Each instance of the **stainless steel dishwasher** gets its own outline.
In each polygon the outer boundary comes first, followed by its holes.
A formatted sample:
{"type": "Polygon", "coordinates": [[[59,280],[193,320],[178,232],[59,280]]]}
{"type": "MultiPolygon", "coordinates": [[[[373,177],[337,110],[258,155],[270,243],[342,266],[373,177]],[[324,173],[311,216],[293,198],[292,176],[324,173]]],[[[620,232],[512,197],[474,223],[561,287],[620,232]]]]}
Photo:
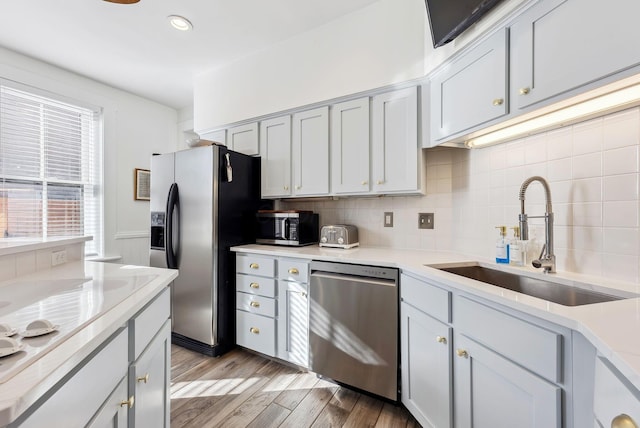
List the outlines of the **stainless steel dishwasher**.
{"type": "Polygon", "coordinates": [[[398,396],[398,269],[314,261],[310,265],[311,272],[310,287],[310,365],[312,371],[341,383],[396,401],[398,396]]]}

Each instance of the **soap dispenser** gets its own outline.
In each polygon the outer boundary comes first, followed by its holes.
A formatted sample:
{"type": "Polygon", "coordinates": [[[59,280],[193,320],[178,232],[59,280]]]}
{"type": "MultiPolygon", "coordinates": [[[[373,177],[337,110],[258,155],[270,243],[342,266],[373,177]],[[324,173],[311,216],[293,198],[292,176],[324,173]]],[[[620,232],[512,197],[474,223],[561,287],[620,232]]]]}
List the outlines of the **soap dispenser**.
{"type": "Polygon", "coordinates": [[[522,266],[526,265],[526,242],[520,239],[520,230],[519,226],[515,226],[511,228],[513,231],[513,237],[509,243],[509,262],[511,265],[522,266]]]}
{"type": "Polygon", "coordinates": [[[509,264],[509,248],[506,237],[507,226],[497,226],[496,229],[499,229],[500,235],[496,243],[496,263],[500,263],[509,264]]]}

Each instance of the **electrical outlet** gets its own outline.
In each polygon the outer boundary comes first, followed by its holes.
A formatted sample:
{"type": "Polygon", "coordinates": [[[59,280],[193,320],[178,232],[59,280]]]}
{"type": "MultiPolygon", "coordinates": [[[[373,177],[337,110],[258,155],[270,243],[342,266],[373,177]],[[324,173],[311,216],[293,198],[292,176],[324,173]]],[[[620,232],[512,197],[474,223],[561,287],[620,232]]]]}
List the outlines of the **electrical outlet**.
{"type": "Polygon", "coordinates": [[[67,254],[66,250],[58,250],[60,251],[55,251],[51,253],[51,265],[54,266],[62,264],[67,262],[67,254]]]}
{"type": "Polygon", "coordinates": [[[393,227],[393,212],[385,212],[384,215],[384,227],[393,227]]]}
{"type": "Polygon", "coordinates": [[[421,229],[434,229],[434,213],[419,213],[418,216],[418,228],[421,229]]]}

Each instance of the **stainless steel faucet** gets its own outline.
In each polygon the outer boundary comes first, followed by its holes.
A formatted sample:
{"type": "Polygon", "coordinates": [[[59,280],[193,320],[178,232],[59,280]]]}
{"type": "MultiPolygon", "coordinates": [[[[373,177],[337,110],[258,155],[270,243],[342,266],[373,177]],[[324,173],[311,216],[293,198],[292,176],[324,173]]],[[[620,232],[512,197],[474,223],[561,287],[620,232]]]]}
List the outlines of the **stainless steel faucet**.
{"type": "Polygon", "coordinates": [[[554,216],[552,210],[551,195],[549,186],[546,180],[539,176],[534,176],[527,179],[522,183],[519,194],[519,198],[521,206],[521,212],[519,215],[519,221],[522,240],[528,240],[528,218],[544,218],[545,222],[545,243],[540,254],[538,259],[532,261],[532,265],[536,268],[543,268],[544,273],[556,273],[556,258],[553,249],[553,222],[554,216]],[[544,216],[528,216],[525,212],[525,193],[528,187],[533,181],[537,181],[541,183],[545,191],[546,207],[544,216]]]}

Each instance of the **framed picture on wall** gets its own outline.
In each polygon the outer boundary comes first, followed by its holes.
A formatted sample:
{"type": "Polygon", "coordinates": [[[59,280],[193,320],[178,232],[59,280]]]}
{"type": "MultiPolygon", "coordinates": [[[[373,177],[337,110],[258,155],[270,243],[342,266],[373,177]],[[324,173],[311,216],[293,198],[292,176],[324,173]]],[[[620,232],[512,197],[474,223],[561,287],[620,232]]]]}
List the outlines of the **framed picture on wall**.
{"type": "Polygon", "coordinates": [[[134,173],[134,200],[143,200],[150,201],[150,171],[146,169],[135,168],[134,173]]]}

